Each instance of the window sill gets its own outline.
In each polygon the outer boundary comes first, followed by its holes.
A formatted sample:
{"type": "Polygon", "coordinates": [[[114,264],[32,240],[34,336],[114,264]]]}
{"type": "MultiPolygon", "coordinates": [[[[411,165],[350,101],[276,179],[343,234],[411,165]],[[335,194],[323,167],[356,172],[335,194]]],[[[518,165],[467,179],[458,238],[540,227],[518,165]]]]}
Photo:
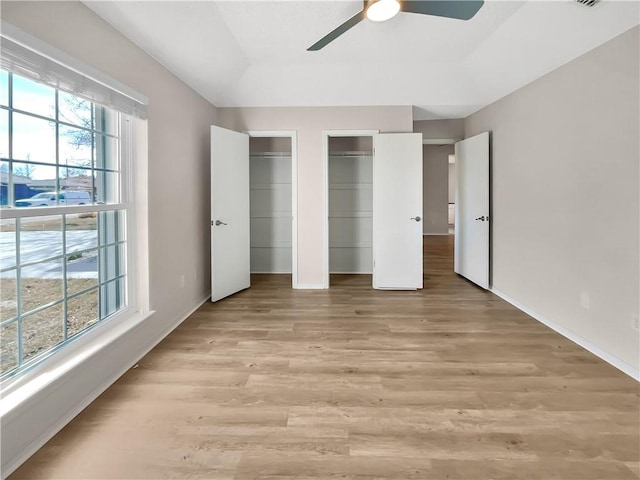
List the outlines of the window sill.
{"type": "Polygon", "coordinates": [[[97,353],[114,346],[118,340],[152,316],[156,312],[150,311],[145,313],[128,311],[121,312],[103,323],[96,326],[77,339],[67,344],[61,349],[51,354],[49,358],[36,365],[32,369],[8,378],[0,385],[0,419],[4,419],[14,410],[54,383],[60,380],[89,358],[97,353]]]}

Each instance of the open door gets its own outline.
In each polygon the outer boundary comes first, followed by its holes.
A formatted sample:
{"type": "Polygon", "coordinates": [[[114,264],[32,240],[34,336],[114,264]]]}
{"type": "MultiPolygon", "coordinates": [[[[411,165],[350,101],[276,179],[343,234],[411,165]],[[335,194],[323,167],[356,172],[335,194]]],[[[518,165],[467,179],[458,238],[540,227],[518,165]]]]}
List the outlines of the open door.
{"type": "Polygon", "coordinates": [[[423,288],[423,277],[422,200],[422,135],[418,133],[398,133],[396,134],[378,134],[374,138],[373,185],[373,287],[377,289],[410,290],[423,288]]]}
{"type": "Polygon", "coordinates": [[[455,229],[454,268],[455,272],[463,276],[474,283],[485,289],[489,289],[489,215],[490,209],[489,178],[489,133],[486,132],[456,143],[455,147],[458,181],[455,205],[455,229]]]}
{"type": "Polygon", "coordinates": [[[249,151],[249,135],[213,126],[211,130],[211,291],[211,302],[217,301],[239,291],[250,287],[250,222],[249,151]]]}

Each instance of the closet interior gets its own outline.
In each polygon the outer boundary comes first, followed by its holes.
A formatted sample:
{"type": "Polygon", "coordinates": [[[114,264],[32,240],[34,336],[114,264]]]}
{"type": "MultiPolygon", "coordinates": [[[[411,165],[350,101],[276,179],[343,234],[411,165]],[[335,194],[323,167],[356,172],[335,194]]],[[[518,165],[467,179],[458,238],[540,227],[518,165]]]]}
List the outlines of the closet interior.
{"type": "Polygon", "coordinates": [[[252,273],[283,273],[290,274],[292,270],[292,139],[288,137],[250,137],[250,264],[252,273]]]}
{"type": "Polygon", "coordinates": [[[373,261],[372,239],[373,235],[372,225],[373,203],[373,137],[329,137],[328,182],[329,225],[329,273],[371,274],[373,261]]]}

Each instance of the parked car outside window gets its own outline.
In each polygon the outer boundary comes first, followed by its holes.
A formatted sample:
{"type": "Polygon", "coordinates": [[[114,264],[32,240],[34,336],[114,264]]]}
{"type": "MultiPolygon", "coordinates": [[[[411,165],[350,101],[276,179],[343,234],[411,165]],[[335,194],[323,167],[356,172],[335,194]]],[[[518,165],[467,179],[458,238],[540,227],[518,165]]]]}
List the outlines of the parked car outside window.
{"type": "Polygon", "coordinates": [[[85,191],[66,191],[64,192],[45,192],[37,194],[28,199],[17,200],[15,203],[17,207],[53,206],[57,204],[62,205],[83,205],[92,203],[89,193],[85,191]]]}

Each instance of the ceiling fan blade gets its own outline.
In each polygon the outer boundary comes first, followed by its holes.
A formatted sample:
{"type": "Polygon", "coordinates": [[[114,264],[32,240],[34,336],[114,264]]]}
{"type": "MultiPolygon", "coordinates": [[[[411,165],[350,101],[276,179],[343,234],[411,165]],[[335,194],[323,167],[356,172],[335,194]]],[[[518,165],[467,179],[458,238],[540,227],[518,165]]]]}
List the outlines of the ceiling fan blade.
{"type": "Polygon", "coordinates": [[[480,9],[484,5],[484,0],[407,0],[401,2],[401,11],[411,13],[423,14],[465,20],[471,19],[480,9]]]}
{"type": "Polygon", "coordinates": [[[364,19],[365,18],[365,14],[364,10],[355,15],[338,27],[317,42],[307,49],[307,51],[316,51],[321,49],[364,19]]]}

